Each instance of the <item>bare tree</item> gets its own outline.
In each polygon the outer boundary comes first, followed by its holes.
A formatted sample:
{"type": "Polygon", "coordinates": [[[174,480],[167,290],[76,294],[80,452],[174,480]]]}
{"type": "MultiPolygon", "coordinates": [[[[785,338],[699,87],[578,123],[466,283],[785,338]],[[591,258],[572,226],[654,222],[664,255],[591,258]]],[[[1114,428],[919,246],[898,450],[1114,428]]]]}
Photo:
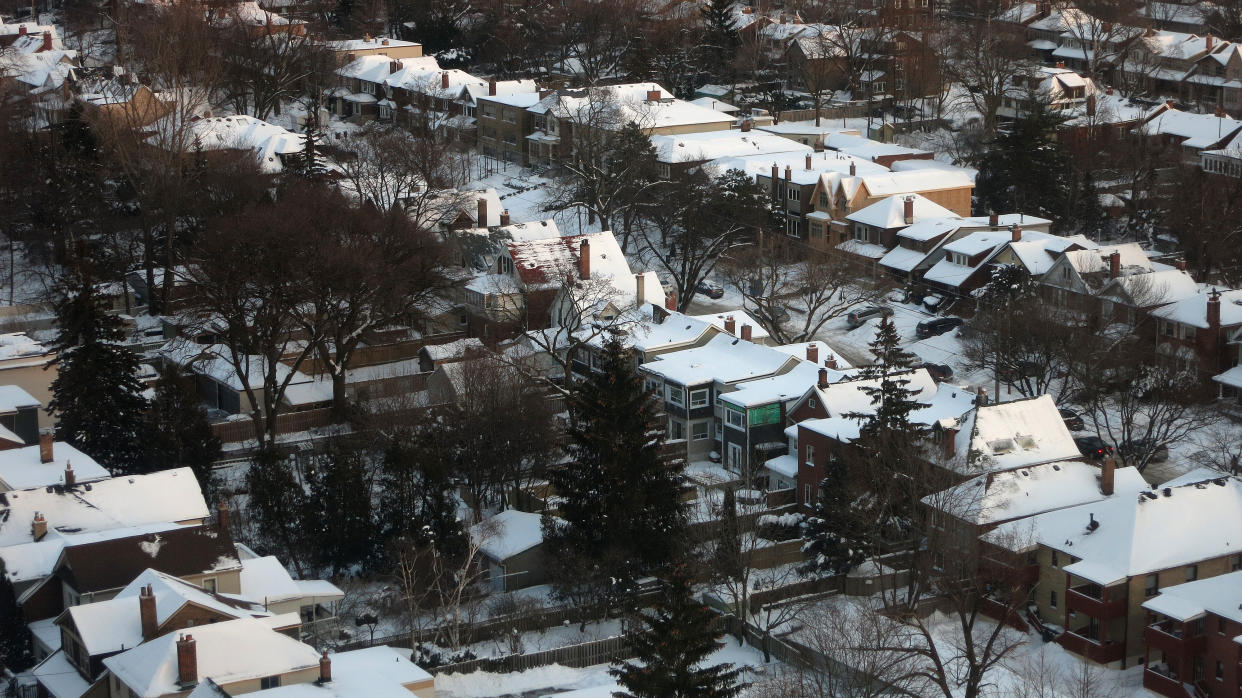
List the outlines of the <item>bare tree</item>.
{"type": "Polygon", "coordinates": [[[301,98],[318,86],[311,78],[335,68],[335,58],[326,45],[295,31],[273,31],[269,24],[264,32],[237,16],[237,10],[231,10],[217,21],[226,57],[225,94],[238,113],[248,113],[261,120],[267,120],[273,115],[279,116],[285,103],[301,98]]]}
{"type": "Polygon", "coordinates": [[[1142,34],[1142,30],[1137,27],[1141,22],[1137,14],[1137,3],[1126,0],[1078,0],[1074,2],[1063,1],[1055,3],[1052,10],[1060,15],[1071,43],[1079,51],[1088,76],[1098,79],[1107,75],[1126,51],[1129,42],[1142,34]]]}
{"type": "Polygon", "coordinates": [[[467,170],[460,156],[429,137],[422,137],[395,126],[371,123],[343,138],[338,144],[345,152],[339,159],[338,165],[348,185],[347,191],[357,197],[359,205],[371,205],[384,212],[398,206],[415,222],[425,227],[435,226],[445,214],[475,203],[454,190],[467,182],[467,170]]]}
{"type": "Polygon", "coordinates": [[[639,30],[646,12],[644,4],[638,0],[615,0],[611,2],[595,2],[591,0],[568,0],[566,14],[570,22],[565,38],[570,58],[575,62],[583,84],[590,86],[603,84],[608,79],[621,75],[629,53],[634,48],[639,30]]]}
{"type": "Polygon", "coordinates": [[[1008,24],[990,18],[981,20],[967,21],[954,25],[948,47],[944,69],[948,76],[963,87],[962,94],[966,106],[981,115],[984,133],[988,137],[995,132],[997,112],[1006,98],[1019,98],[1022,92],[1013,79],[1028,66],[1028,51],[1023,36],[1008,24]]]}

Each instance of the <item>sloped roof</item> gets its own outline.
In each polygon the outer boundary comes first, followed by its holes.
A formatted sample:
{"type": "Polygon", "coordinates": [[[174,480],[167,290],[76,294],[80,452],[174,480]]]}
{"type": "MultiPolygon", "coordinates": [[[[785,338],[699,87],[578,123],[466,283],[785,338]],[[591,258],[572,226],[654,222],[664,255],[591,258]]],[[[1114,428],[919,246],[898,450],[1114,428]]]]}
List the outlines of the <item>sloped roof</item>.
{"type": "Polygon", "coordinates": [[[1163,588],[1157,596],[1144,602],[1143,608],[1182,622],[1196,619],[1208,613],[1236,622],[1242,622],[1242,570],[1163,588]]]}
{"type": "Polygon", "coordinates": [[[913,199],[913,222],[929,219],[942,219],[956,216],[954,212],[916,193],[904,196],[894,195],[863,208],[846,216],[847,220],[883,229],[900,228],[911,224],[905,220],[905,206],[907,196],[913,199]]]}
{"type": "Polygon", "coordinates": [[[715,336],[703,346],[662,355],[642,366],[644,370],[682,385],[698,385],[709,382],[736,383],[776,374],[787,366],[792,366],[795,360],[788,355],[765,346],[724,334],[715,336]]]}
{"type": "MultiPolygon", "coordinates": [[[[877,385],[877,381],[870,379],[841,380],[822,389],[816,388],[821,403],[830,417],[802,421],[798,426],[845,443],[851,442],[858,438],[866,416],[876,412],[871,396],[862,389],[877,385]]],[[[922,406],[909,414],[911,423],[929,427],[945,419],[958,420],[973,409],[975,395],[961,388],[945,384],[937,384],[925,368],[917,368],[904,375],[909,381],[906,388],[915,392],[913,398],[922,406]]]]}
{"type": "Polygon", "coordinates": [[[971,457],[965,468],[966,472],[983,472],[1013,469],[1048,462],[1078,459],[1081,455],[1051,396],[1042,395],[1034,398],[983,406],[977,409],[971,440],[971,457]]]}
{"type": "MultiPolygon", "coordinates": [[[[1201,289],[1198,293],[1151,311],[1153,316],[1206,330],[1209,326],[1207,315],[1207,306],[1211,293],[1211,289],[1201,289]]],[[[1242,324],[1242,290],[1225,290],[1220,292],[1220,321],[1222,327],[1230,327],[1242,324]]]]}
{"type": "Polygon", "coordinates": [[[783,137],[754,130],[747,132],[727,130],[677,135],[655,135],[651,137],[659,161],[669,163],[697,162],[719,158],[792,152],[812,153],[811,147],[783,137]]]}
{"type": "Polygon", "coordinates": [[[162,532],[66,547],[55,572],[80,593],[96,592],[123,587],[143,570],[150,568],[178,577],[216,571],[240,569],[241,565],[227,529],[215,526],[186,526],[162,532]]]}
{"type": "Polygon", "coordinates": [[[53,442],[53,459],[47,463],[42,462],[39,444],[0,451],[0,490],[20,490],[65,484],[66,465],[71,465],[77,483],[92,483],[110,478],[110,473],[92,458],[66,442],[53,442]]]}

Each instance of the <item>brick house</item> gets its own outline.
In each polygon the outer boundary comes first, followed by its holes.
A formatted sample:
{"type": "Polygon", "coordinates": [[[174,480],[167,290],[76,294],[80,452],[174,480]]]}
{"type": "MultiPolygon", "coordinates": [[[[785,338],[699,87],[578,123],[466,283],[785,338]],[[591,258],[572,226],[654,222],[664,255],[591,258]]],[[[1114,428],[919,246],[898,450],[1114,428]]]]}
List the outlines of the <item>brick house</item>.
{"type": "Polygon", "coordinates": [[[1156,335],[1156,349],[1158,354],[1184,368],[1194,370],[1205,378],[1228,372],[1236,365],[1239,357],[1229,344],[1231,334],[1242,328],[1242,290],[1221,291],[1213,288],[1152,310],[1150,314],[1157,320],[1156,335]]]}
{"type": "Polygon", "coordinates": [[[1217,576],[1167,587],[1143,603],[1143,608],[1150,612],[1149,623],[1144,631],[1146,650],[1144,658],[1143,687],[1168,698],[1181,698],[1187,694],[1186,685],[1192,686],[1197,694],[1220,698],[1232,698],[1242,695],[1242,663],[1242,653],[1236,638],[1242,634],[1242,571],[1234,571],[1217,576]]]}

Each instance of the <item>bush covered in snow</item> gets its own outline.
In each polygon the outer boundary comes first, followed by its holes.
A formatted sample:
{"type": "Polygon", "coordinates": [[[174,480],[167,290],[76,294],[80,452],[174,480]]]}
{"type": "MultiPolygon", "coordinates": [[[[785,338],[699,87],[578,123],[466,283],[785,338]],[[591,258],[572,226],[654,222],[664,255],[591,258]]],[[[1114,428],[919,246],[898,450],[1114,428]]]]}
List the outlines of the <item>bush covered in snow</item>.
{"type": "Polygon", "coordinates": [[[783,541],[798,538],[801,534],[801,527],[805,519],[803,514],[790,512],[778,515],[763,515],[758,518],[756,524],[756,532],[759,537],[774,541],[783,541]]]}

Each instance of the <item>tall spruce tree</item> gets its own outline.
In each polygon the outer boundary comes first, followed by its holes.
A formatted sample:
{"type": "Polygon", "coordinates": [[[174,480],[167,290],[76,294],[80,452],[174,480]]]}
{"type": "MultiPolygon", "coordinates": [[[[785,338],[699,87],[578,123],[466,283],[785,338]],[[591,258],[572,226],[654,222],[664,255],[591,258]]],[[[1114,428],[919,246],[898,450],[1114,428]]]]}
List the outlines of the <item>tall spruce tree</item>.
{"type": "Polygon", "coordinates": [[[119,343],[124,337],[121,320],[105,311],[90,276],[89,268],[84,265],[78,273],[70,274],[63,283],[53,304],[59,332],[53,345],[58,356],[52,361],[59,371],[51,385],[52,397],[47,410],[57,418],[57,437],[75,446],[117,475],[138,472],[143,469],[143,450],[140,437],[147,405],[137,374],[137,359],[133,352],[119,343]]]}
{"type": "Polygon", "coordinates": [[[1057,227],[1067,224],[1068,204],[1075,186],[1070,155],[1056,136],[1065,118],[1050,111],[1040,100],[1025,101],[1023,116],[999,132],[980,161],[976,196],[986,209],[1003,212],[1020,212],[1039,216],[1052,220],[1057,227]]]}
{"type": "Polygon", "coordinates": [[[166,364],[160,371],[146,417],[144,430],[145,468],[148,472],[188,466],[192,469],[208,501],[214,501],[215,491],[213,464],[220,457],[221,447],[219,439],[215,437],[195,388],[194,380],[180,374],[175,367],[166,364]]]}
{"type": "Polygon", "coordinates": [[[337,441],[307,472],[308,493],[302,513],[302,532],[315,542],[309,549],[311,560],[322,570],[329,570],[334,577],[353,566],[370,560],[376,544],[370,482],[367,473],[367,453],[356,444],[337,441]]]}
{"type": "Polygon", "coordinates": [[[746,686],[741,681],[742,671],[727,663],[704,666],[707,657],[724,645],[719,640],[722,633],[711,628],[717,615],[694,597],[690,576],[685,565],[677,565],[669,573],[654,607],[640,616],[646,630],[633,640],[633,651],[636,661],[622,663],[609,671],[626,691],[612,694],[624,698],[728,698],[739,695],[746,686]]]}
{"type": "Polygon", "coordinates": [[[574,598],[584,587],[597,589],[594,598],[610,605],[620,600],[634,580],[672,563],[684,548],[686,513],[682,498],[684,461],[671,461],[660,456],[664,438],[655,402],[617,339],[613,337],[604,345],[600,370],[578,384],[569,399],[569,459],[550,470],[548,479],[562,499],[559,520],[545,520],[544,532],[547,549],[554,560],[574,560],[573,565],[554,565],[554,582],[560,595],[574,598]]]}
{"type": "Polygon", "coordinates": [[[700,49],[703,58],[701,68],[714,78],[723,82],[731,82],[734,75],[732,64],[739,42],[735,21],[732,13],[734,2],[730,0],[710,0],[701,9],[703,33],[700,49]]]}
{"type": "Polygon", "coordinates": [[[855,497],[851,494],[844,464],[841,459],[834,456],[827,460],[823,479],[820,484],[814,514],[807,519],[803,534],[804,542],[802,550],[807,561],[800,568],[801,573],[839,575],[866,561],[873,550],[875,542],[869,534],[870,528],[858,521],[854,505],[855,497]]]}
{"type": "Polygon", "coordinates": [[[306,506],[306,491],[294,476],[291,466],[273,447],[261,448],[246,474],[246,485],[249,496],[248,512],[257,542],[291,563],[300,576],[304,570],[303,561],[310,543],[301,527],[302,515],[306,506]]]}
{"type": "Polygon", "coordinates": [[[24,671],[34,665],[35,661],[33,653],[33,639],[11,581],[7,575],[4,561],[0,558],[0,670],[6,669],[15,673],[24,671]]]}

